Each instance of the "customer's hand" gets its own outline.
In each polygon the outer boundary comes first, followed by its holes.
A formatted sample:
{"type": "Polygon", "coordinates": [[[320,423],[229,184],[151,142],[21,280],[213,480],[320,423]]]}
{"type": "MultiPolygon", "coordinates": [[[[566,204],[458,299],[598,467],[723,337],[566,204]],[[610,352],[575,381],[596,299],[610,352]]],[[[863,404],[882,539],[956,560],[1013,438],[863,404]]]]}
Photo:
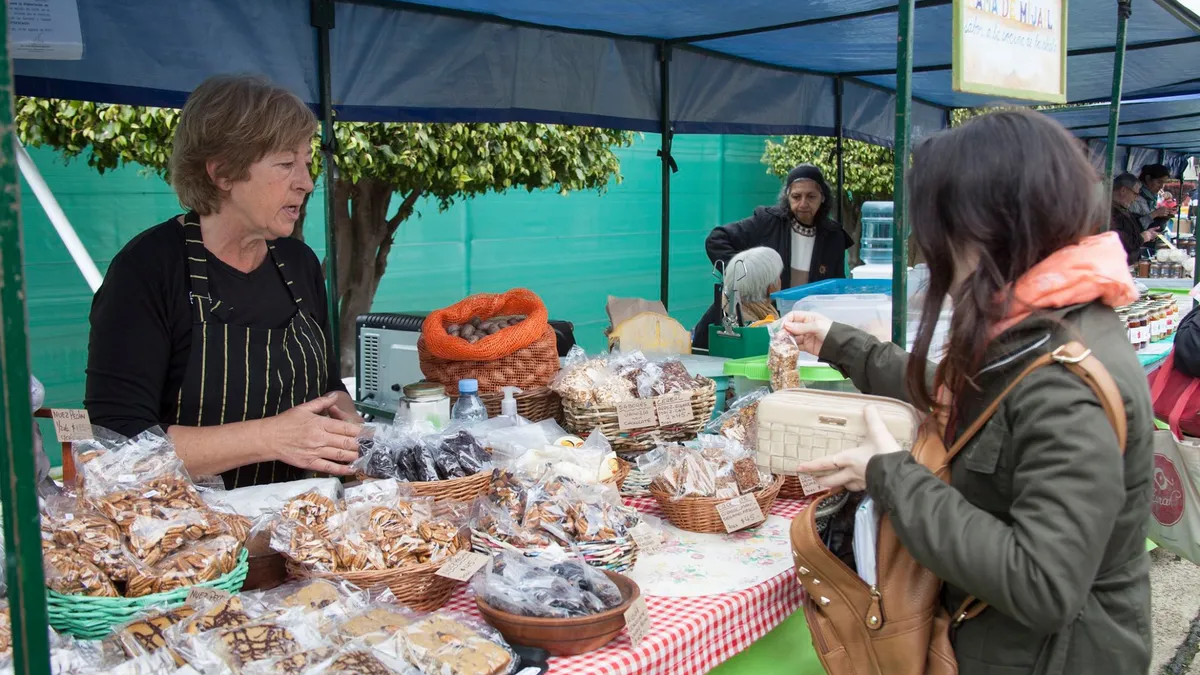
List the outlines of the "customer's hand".
{"type": "Polygon", "coordinates": [[[869,440],[864,444],[828,457],[801,464],[797,468],[798,472],[812,474],[820,485],[827,488],[843,487],[851,491],[861,491],[866,489],[866,472],[869,461],[875,455],[899,451],[902,449],[889,432],[884,424],[876,406],[870,404],[864,408],[869,440]]]}
{"type": "Polygon", "coordinates": [[[336,394],[328,394],[315,400],[296,406],[277,416],[267,419],[265,443],[274,450],[275,459],[299,468],[334,475],[349,475],[354,472],[349,465],[359,458],[357,438],[361,429],[360,425],[329,416],[337,401],[336,394]]]}
{"type": "Polygon", "coordinates": [[[1171,210],[1165,207],[1159,207],[1152,211],[1150,215],[1155,219],[1162,218],[1166,218],[1171,216],[1171,210]]]}
{"type": "Polygon", "coordinates": [[[1157,228],[1152,228],[1142,232],[1142,238],[1144,243],[1148,243],[1156,239],[1160,232],[1157,228]]]}
{"type": "Polygon", "coordinates": [[[832,326],[832,321],[819,314],[808,312],[793,311],[784,316],[782,328],[793,336],[798,347],[802,350],[818,357],[824,342],[832,326]]]}

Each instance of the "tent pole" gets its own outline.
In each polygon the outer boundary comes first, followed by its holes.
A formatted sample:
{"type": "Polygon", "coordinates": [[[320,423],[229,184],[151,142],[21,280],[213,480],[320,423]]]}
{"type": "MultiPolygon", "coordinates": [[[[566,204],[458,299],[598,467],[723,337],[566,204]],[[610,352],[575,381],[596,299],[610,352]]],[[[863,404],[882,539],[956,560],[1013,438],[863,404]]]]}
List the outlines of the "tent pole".
{"type": "Polygon", "coordinates": [[[8,53],[8,8],[0,5],[0,47],[5,55],[0,70],[0,136],[4,141],[0,150],[0,233],[0,381],[3,387],[4,416],[3,445],[0,451],[0,503],[3,509],[3,529],[5,544],[5,571],[8,584],[13,652],[12,671],[17,675],[46,675],[50,674],[48,628],[32,427],[33,423],[30,392],[30,369],[27,328],[28,322],[23,237],[21,226],[14,122],[12,65],[8,53]]]}
{"type": "Polygon", "coordinates": [[[661,160],[661,236],[660,263],[660,299],[664,306],[669,308],[670,223],[670,205],[671,173],[675,164],[671,155],[673,142],[670,115],[670,75],[671,45],[664,41],[659,48],[660,72],[660,121],[661,147],[659,153],[661,160]]]}
{"type": "Polygon", "coordinates": [[[1110,103],[1110,113],[1106,154],[1106,193],[1111,196],[1112,183],[1115,173],[1116,156],[1121,98],[1122,94],[1124,62],[1125,58],[1128,20],[1131,15],[1131,0],[1118,0],[1118,12],[1112,83],[1112,91],[1110,103]]]}
{"type": "Polygon", "coordinates": [[[843,210],[844,190],[844,156],[843,98],[844,84],[840,77],[835,77],[835,96],[834,100],[835,114],[836,172],[837,190],[836,195],[836,211],[839,224],[845,225],[843,210]]]}
{"type": "Polygon", "coordinates": [[[892,314],[892,341],[902,347],[906,345],[907,331],[907,300],[908,226],[905,179],[905,172],[909,159],[911,127],[910,113],[912,92],[913,20],[915,0],[900,0],[898,7],[897,73],[897,85],[895,107],[896,120],[894,144],[894,191],[892,314]]]}
{"type": "Polygon", "coordinates": [[[335,20],[334,0],[311,0],[311,23],[317,32],[317,57],[322,135],[321,143],[323,162],[326,255],[325,270],[327,289],[327,314],[331,333],[329,337],[333,353],[340,365],[341,359],[341,331],[336,234],[335,188],[337,173],[334,157],[336,149],[336,136],[334,128],[331,87],[330,31],[334,28],[335,20]]]}

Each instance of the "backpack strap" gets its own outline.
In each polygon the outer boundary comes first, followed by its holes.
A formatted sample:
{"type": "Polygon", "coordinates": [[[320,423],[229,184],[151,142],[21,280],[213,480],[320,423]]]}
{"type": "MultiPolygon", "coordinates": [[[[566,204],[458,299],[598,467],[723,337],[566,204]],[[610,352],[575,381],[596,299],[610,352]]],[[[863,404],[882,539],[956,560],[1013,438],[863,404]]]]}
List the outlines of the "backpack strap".
{"type": "MultiPolygon", "coordinates": [[[[1118,386],[1102,363],[1080,342],[1074,341],[1064,345],[1030,363],[1000,394],[967,429],[948,452],[946,460],[948,464],[994,415],[1003,401],[1025,378],[1045,366],[1057,363],[1062,365],[1082,379],[1093,391],[1098,398],[1110,423],[1116,434],[1120,451],[1124,455],[1127,438],[1127,422],[1125,410],[1118,386]]],[[[964,621],[974,618],[984,611],[989,605],[970,595],[960,606],[952,618],[952,625],[956,627],[964,621]]]]}

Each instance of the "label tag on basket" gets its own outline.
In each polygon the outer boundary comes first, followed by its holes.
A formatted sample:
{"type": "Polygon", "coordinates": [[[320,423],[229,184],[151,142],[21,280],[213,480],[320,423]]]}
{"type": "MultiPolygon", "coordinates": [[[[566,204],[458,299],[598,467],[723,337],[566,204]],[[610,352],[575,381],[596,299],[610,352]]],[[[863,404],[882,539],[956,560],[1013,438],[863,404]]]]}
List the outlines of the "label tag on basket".
{"type": "Polygon", "coordinates": [[[631,430],[658,426],[654,403],[652,400],[641,399],[622,402],[617,405],[618,425],[621,430],[631,430]]]}
{"type": "Polygon", "coordinates": [[[186,598],[185,603],[191,605],[202,603],[219,603],[223,602],[229,598],[231,594],[218,588],[208,587],[192,587],[188,592],[186,598]]]}
{"type": "Polygon", "coordinates": [[[646,556],[658,553],[663,549],[664,545],[661,535],[647,524],[643,522],[628,531],[638,547],[640,555],[646,556]]]}
{"type": "Polygon", "coordinates": [[[453,556],[437,571],[435,575],[459,581],[467,581],[486,564],[491,560],[490,556],[485,554],[467,551],[463,551],[453,556]]]}
{"type": "Polygon", "coordinates": [[[93,439],[92,427],[87,409],[52,409],[51,414],[58,442],[66,443],[93,439]]]}
{"type": "Polygon", "coordinates": [[[640,643],[650,631],[651,624],[647,606],[644,596],[639,596],[624,613],[627,630],[634,649],[638,647],[640,643]]]}
{"type": "Polygon", "coordinates": [[[747,494],[720,504],[716,508],[725,526],[727,532],[731,533],[759,523],[764,520],[763,514],[753,494],[747,494]]]}
{"type": "Polygon", "coordinates": [[[815,494],[823,489],[820,485],[811,475],[803,473],[798,473],[796,476],[801,486],[805,497],[815,494]]]}
{"type": "Polygon", "coordinates": [[[657,414],[660,424],[665,426],[690,422],[695,418],[691,403],[691,394],[659,397],[656,402],[657,414]]]}

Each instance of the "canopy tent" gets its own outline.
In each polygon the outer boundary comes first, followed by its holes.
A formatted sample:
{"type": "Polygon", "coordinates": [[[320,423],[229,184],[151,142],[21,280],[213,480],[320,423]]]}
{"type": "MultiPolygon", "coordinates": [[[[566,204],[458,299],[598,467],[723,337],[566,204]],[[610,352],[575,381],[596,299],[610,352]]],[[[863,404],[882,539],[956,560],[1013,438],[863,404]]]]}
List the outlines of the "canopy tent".
{"type": "MultiPolygon", "coordinates": [[[[565,4],[558,0],[440,0],[417,3],[391,0],[337,0],[330,34],[329,84],[338,119],[353,121],[541,121],[653,131],[662,130],[661,85],[669,80],[669,115],[674,133],[835,134],[836,78],[843,81],[844,136],[890,145],[894,133],[897,3],[884,0],[812,0],[808,2],[697,0],[615,0],[598,5],[565,4]],[[664,79],[659,72],[664,51],[670,63],[664,79]]],[[[195,0],[182,21],[177,4],[145,0],[93,0],[79,5],[85,57],[78,61],[15,61],[17,92],[24,95],[178,107],[203,78],[219,72],[260,71],[316,105],[321,101],[320,57],[312,42],[309,0],[259,0],[253,3],[195,0]]],[[[1178,16],[1193,16],[1171,0],[1138,3],[1129,22],[1125,86],[1128,96],[1171,87],[1200,93],[1200,82],[1170,65],[1200,61],[1200,36],[1178,16]]],[[[954,92],[951,85],[951,0],[923,0],[916,2],[912,122],[914,138],[946,125],[945,108],[986,105],[997,99],[954,92]]],[[[1070,2],[1068,92],[1071,102],[1108,98],[1114,61],[1116,0],[1075,0],[1070,2]]]]}
{"type": "MultiPolygon", "coordinates": [[[[1187,156],[1200,151],[1200,94],[1127,101],[1121,102],[1118,132],[1118,165],[1133,171],[1147,163],[1163,163],[1169,166],[1176,177],[1182,176],[1187,156]]],[[[1111,106],[1104,104],[1056,110],[1047,113],[1089,144],[1094,151],[1104,152],[1111,106]]]]}

